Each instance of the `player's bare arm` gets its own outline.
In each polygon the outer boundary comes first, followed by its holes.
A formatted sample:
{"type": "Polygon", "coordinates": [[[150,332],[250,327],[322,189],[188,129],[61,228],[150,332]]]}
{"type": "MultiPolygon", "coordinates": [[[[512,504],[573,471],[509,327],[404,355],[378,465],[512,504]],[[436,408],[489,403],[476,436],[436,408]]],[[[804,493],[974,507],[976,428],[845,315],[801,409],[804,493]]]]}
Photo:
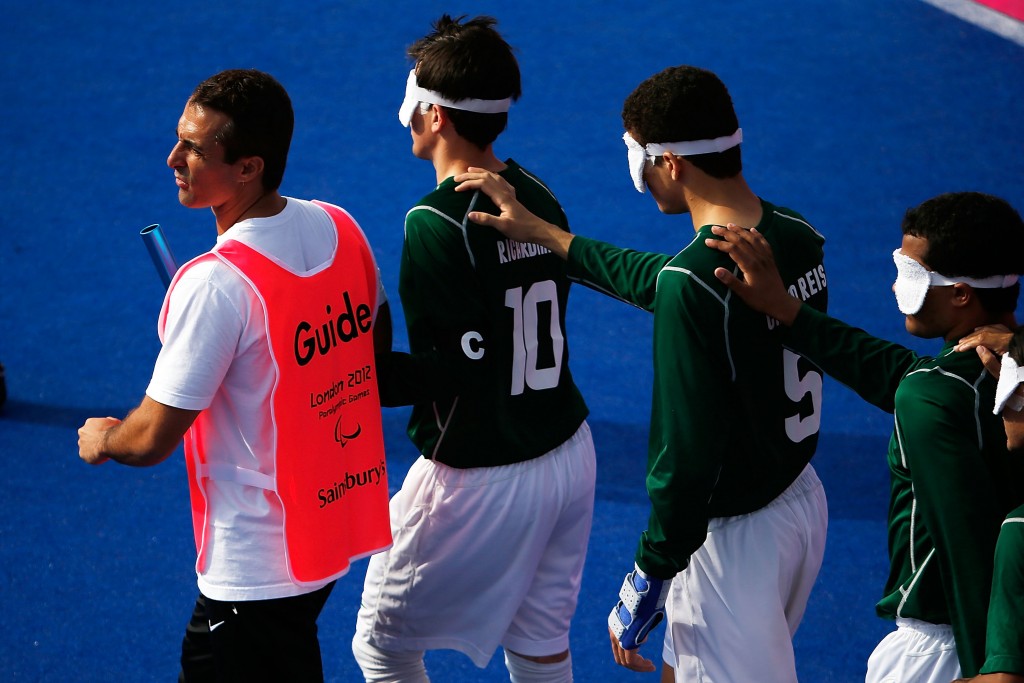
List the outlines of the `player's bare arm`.
{"type": "Polygon", "coordinates": [[[983,347],[991,351],[997,355],[1001,355],[1006,352],[1013,332],[1004,325],[991,325],[977,328],[970,334],[960,339],[954,350],[959,351],[965,351],[976,348],[983,347]]]}
{"type": "Polygon", "coordinates": [[[468,172],[455,176],[456,191],[467,191],[478,190],[487,194],[501,212],[498,216],[482,212],[470,212],[468,217],[472,222],[494,228],[515,241],[534,243],[545,247],[562,258],[567,258],[569,245],[573,239],[573,235],[541,219],[527,209],[515,198],[515,189],[499,175],[480,168],[470,167],[468,172]]]}
{"type": "Polygon", "coordinates": [[[86,463],[97,465],[112,459],[122,464],[141,467],[155,465],[166,459],[174,450],[200,411],[179,409],[164,405],[146,396],[140,405],[122,421],[112,417],[98,418],[89,418],[78,431],[79,456],[86,463]]]}
{"type": "Polygon", "coordinates": [[[750,307],[771,316],[788,326],[792,324],[802,305],[800,300],[790,295],[783,284],[769,242],[755,229],[746,229],[731,223],[726,226],[712,226],[712,232],[723,239],[707,238],[704,243],[709,247],[727,253],[740,268],[743,278],[738,278],[725,268],[717,268],[714,275],[739,296],[750,307]]]}

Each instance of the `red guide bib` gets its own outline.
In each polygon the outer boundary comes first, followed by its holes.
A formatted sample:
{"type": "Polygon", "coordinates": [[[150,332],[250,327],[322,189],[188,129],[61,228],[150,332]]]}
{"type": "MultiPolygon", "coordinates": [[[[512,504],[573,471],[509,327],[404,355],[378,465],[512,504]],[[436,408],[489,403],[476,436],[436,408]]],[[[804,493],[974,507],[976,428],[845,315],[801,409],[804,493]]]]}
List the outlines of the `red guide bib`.
{"type": "MultiPolygon", "coordinates": [[[[252,248],[231,239],[182,267],[171,284],[172,289],[183,272],[200,260],[218,257],[248,282],[264,311],[276,383],[267,410],[274,429],[274,472],[270,474],[211,465],[204,450],[204,431],[212,427],[203,410],[185,438],[199,572],[204,570],[207,523],[206,482],[211,478],[264,488],[277,494],[284,511],[284,532],[288,570],[297,585],[319,583],[344,575],[351,561],[387,548],[391,543],[386,472],[379,397],[376,382],[372,326],[377,294],[376,266],[362,232],[349,215],[339,207],[317,202],[331,217],[338,231],[338,247],[332,263],[314,274],[294,275],[252,248]]],[[[170,296],[168,292],[161,318],[161,333],[170,296]]]]}

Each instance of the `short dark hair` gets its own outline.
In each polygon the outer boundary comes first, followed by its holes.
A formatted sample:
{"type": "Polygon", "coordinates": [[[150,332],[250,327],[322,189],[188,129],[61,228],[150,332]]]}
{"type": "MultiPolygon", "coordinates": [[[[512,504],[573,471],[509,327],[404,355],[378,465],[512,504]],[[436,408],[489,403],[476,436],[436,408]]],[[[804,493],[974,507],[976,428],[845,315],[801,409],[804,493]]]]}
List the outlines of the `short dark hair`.
{"type": "MultiPolygon", "coordinates": [[[[684,65],[667,68],[643,81],[625,100],[622,112],[623,126],[641,144],[675,142],[711,139],[732,135],[739,125],[730,95],[724,83],[712,72],[697,67],[684,65]]],[[[722,152],[688,156],[687,160],[709,175],[716,178],[731,178],[743,171],[740,147],[736,146],[722,152]]]]}
{"type": "Polygon", "coordinates": [[[225,148],[225,162],[232,163],[241,157],[256,156],[263,158],[264,168],[262,183],[265,191],[276,191],[282,182],[294,126],[294,114],[289,96],[281,84],[268,74],[254,69],[235,69],[223,71],[205,80],[196,87],[189,99],[190,104],[219,111],[231,119],[215,137],[225,148]]]}
{"type": "MultiPolygon", "coordinates": [[[[436,91],[449,100],[476,99],[497,100],[510,98],[515,102],[521,95],[521,80],[519,67],[511,47],[494,28],[498,21],[492,17],[481,16],[465,21],[465,15],[455,18],[445,14],[432,24],[432,32],[414,43],[408,50],[408,56],[416,61],[417,82],[423,88],[436,91]]],[[[447,111],[458,134],[481,149],[486,149],[507,126],[508,113],[485,114],[454,109],[448,107],[447,111]]]]}
{"type": "MultiPolygon", "coordinates": [[[[986,278],[992,276],[1024,273],[1024,224],[1018,212],[1003,199],[979,192],[956,192],[939,195],[907,210],[902,222],[902,234],[927,239],[928,245],[924,259],[928,268],[948,277],[986,278]]],[[[991,313],[1014,312],[1020,288],[1019,284],[1003,289],[974,289],[983,307],[991,313]]]]}

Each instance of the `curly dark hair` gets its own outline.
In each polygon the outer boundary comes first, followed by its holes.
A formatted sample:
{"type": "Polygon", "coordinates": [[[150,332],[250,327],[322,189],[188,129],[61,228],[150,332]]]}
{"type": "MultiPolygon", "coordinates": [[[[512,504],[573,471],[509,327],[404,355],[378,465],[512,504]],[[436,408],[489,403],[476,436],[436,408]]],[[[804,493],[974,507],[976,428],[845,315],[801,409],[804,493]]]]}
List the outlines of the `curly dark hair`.
{"type": "Polygon", "coordinates": [[[225,162],[232,163],[241,157],[258,156],[264,160],[262,184],[265,191],[276,191],[282,182],[294,126],[294,115],[290,98],[281,84],[268,74],[254,69],[236,69],[223,71],[205,80],[196,87],[189,99],[190,104],[219,111],[229,117],[229,122],[217,133],[216,138],[225,148],[225,162]]]}
{"type": "MultiPolygon", "coordinates": [[[[445,14],[432,24],[432,31],[409,47],[407,53],[416,63],[417,81],[421,87],[438,92],[449,100],[476,99],[500,100],[506,98],[517,100],[521,95],[521,80],[519,67],[512,48],[495,29],[498,20],[488,16],[481,16],[465,21],[465,15],[455,18],[445,14]]],[[[448,108],[447,112],[458,134],[483,150],[490,145],[507,126],[508,113],[485,114],[448,108]]]]}
{"type": "MultiPolygon", "coordinates": [[[[1024,273],[1024,224],[1019,213],[1003,199],[981,192],[953,192],[939,195],[907,210],[902,222],[902,233],[928,240],[927,253],[924,258],[929,268],[945,276],[977,278],[1024,273]]],[[[1019,284],[1004,289],[974,289],[985,310],[994,313],[1015,311],[1020,288],[1019,284]]]]}
{"type": "MultiPolygon", "coordinates": [[[[625,129],[641,144],[713,139],[733,134],[739,126],[738,120],[727,88],[714,73],[697,67],[684,65],[667,68],[643,81],[624,101],[622,119],[625,129]]],[[[742,172],[741,148],[737,146],[723,152],[689,156],[687,160],[709,175],[716,178],[731,178],[742,172]]]]}

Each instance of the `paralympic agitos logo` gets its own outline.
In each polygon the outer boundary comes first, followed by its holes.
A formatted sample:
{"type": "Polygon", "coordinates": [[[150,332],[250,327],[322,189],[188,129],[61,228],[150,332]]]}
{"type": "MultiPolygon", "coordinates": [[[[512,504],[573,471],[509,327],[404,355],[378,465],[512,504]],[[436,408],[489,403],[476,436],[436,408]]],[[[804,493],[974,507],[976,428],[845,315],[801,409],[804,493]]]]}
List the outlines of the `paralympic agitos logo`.
{"type": "Polygon", "coordinates": [[[368,304],[362,303],[353,306],[349,292],[343,292],[344,307],[343,311],[335,316],[330,305],[325,306],[327,319],[315,328],[308,321],[301,321],[296,328],[294,339],[294,354],[298,365],[303,366],[311,362],[315,355],[324,356],[339,345],[356,339],[360,334],[369,332],[372,327],[372,312],[368,304]]]}
{"type": "Polygon", "coordinates": [[[334,433],[334,439],[343,449],[349,442],[353,441],[360,436],[362,431],[361,424],[357,423],[353,429],[349,432],[342,426],[342,416],[339,417],[335,424],[334,433]]]}

